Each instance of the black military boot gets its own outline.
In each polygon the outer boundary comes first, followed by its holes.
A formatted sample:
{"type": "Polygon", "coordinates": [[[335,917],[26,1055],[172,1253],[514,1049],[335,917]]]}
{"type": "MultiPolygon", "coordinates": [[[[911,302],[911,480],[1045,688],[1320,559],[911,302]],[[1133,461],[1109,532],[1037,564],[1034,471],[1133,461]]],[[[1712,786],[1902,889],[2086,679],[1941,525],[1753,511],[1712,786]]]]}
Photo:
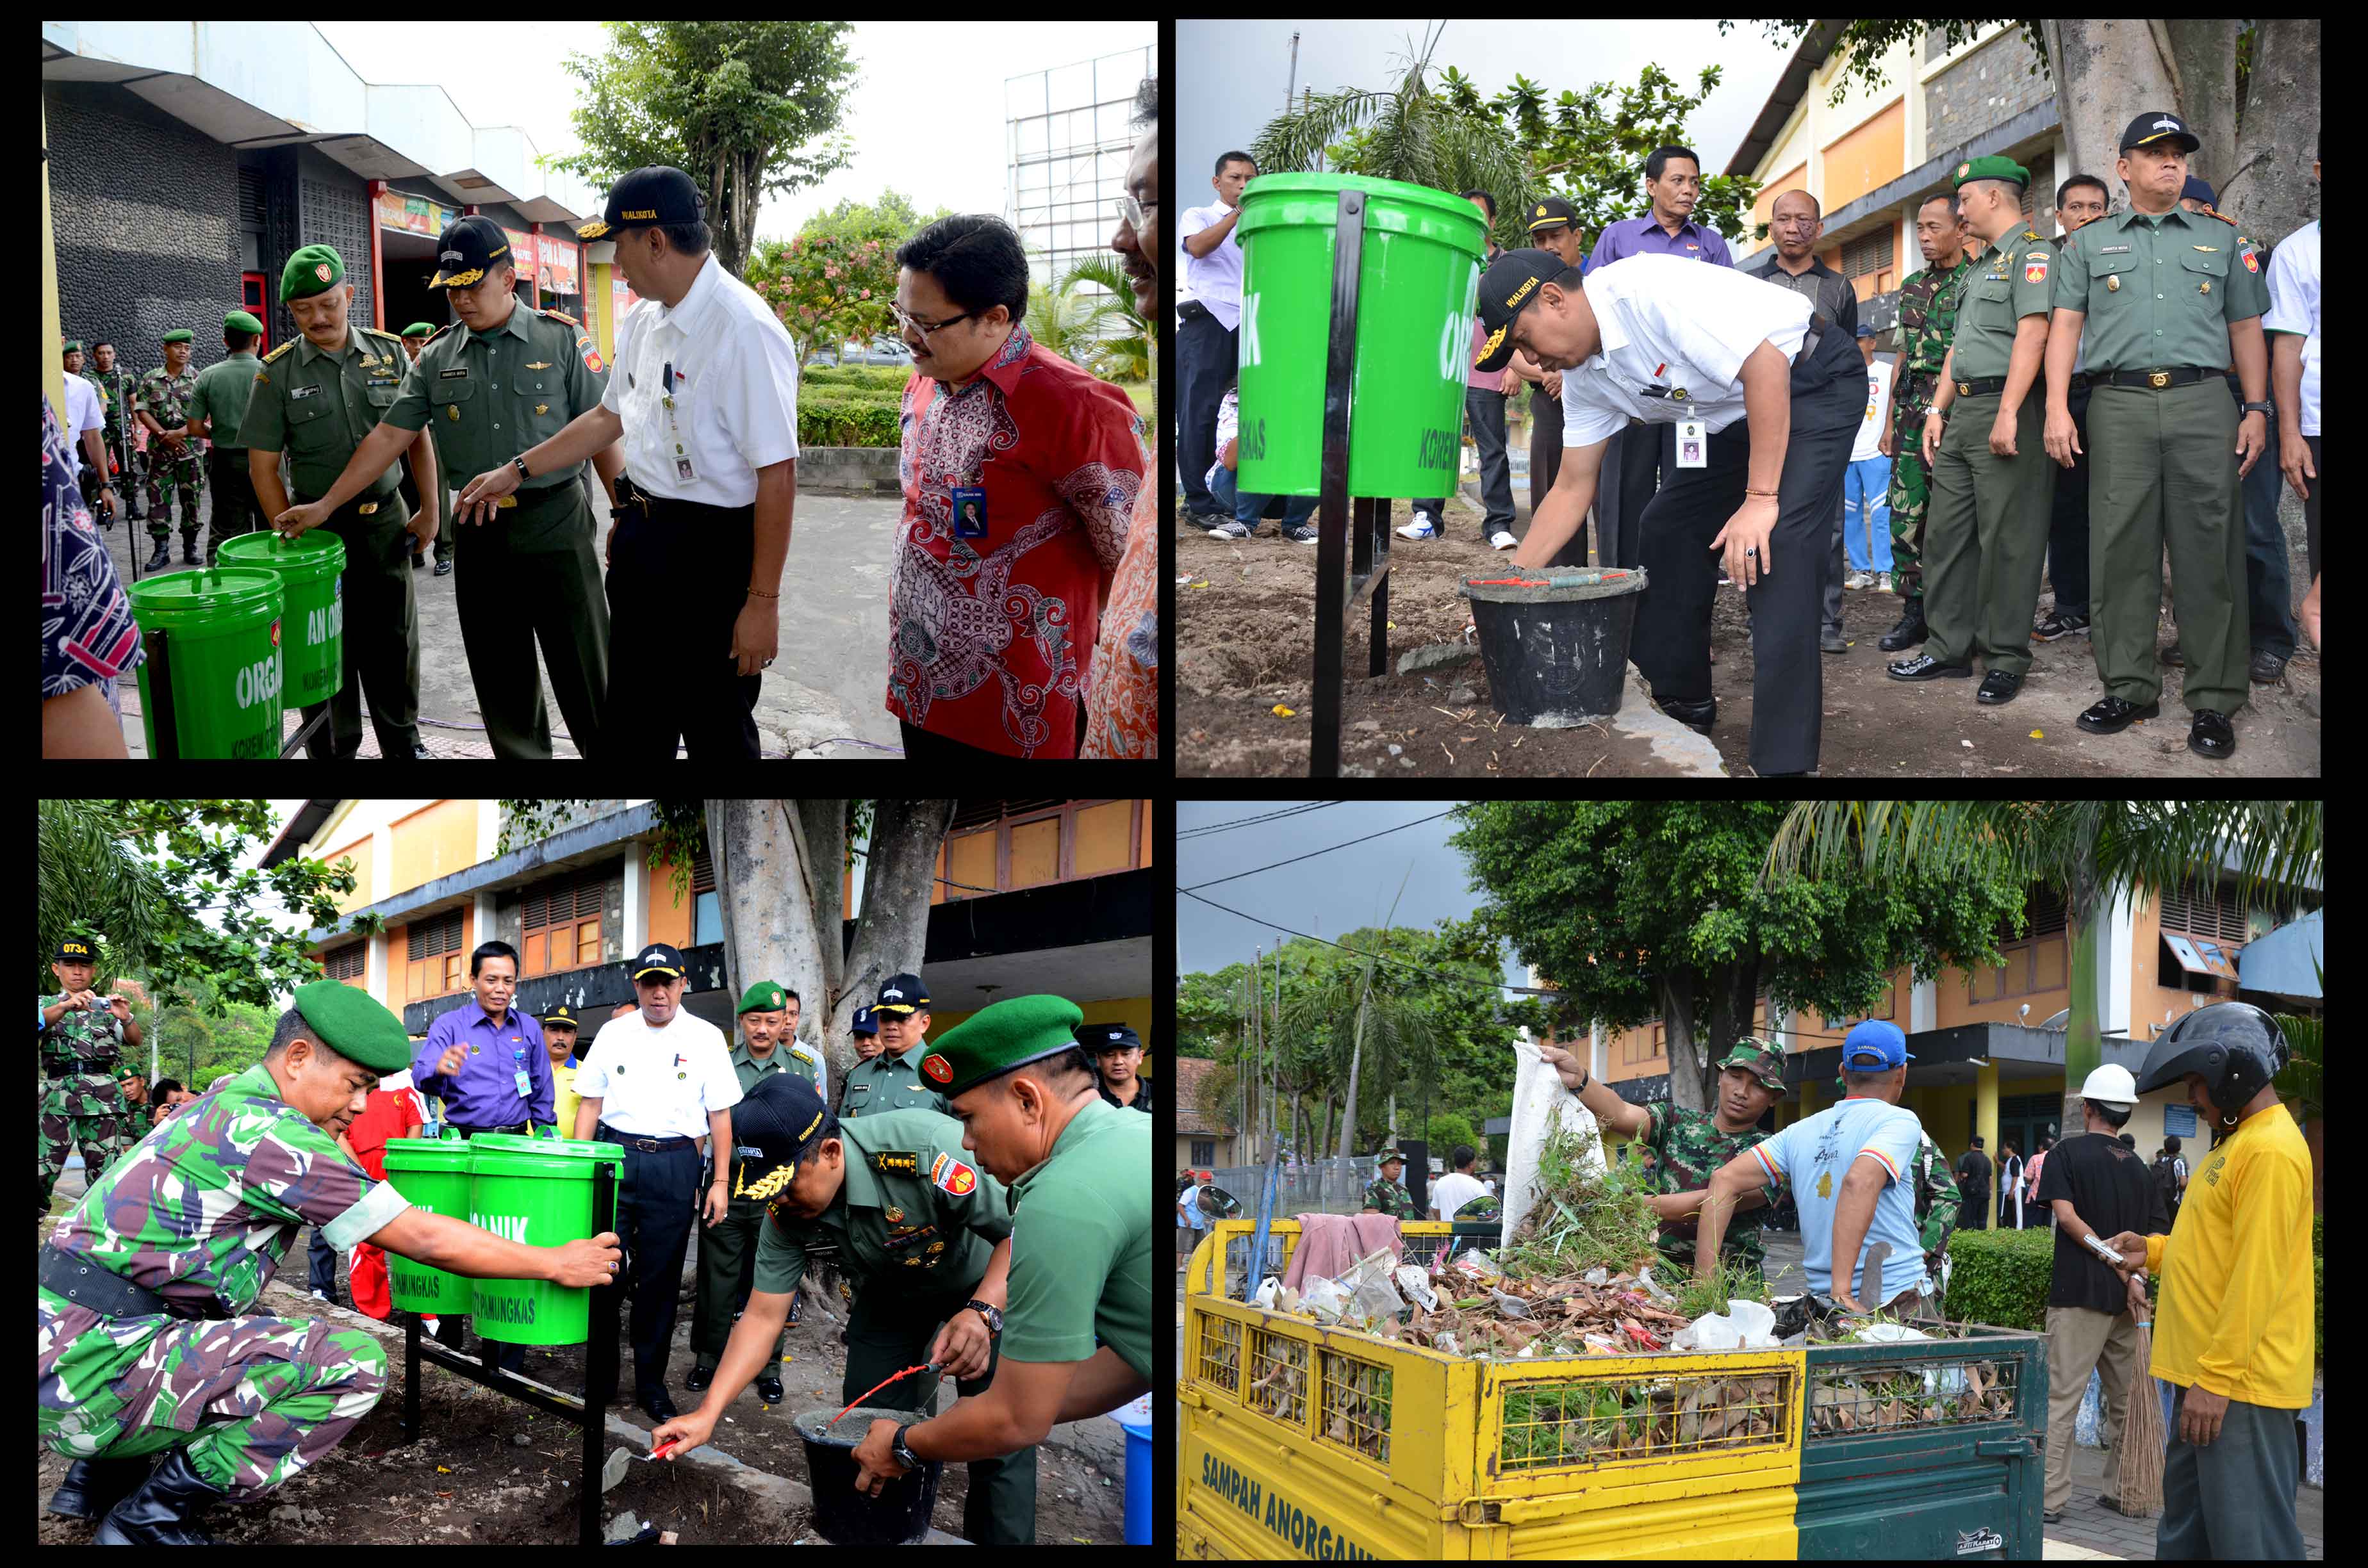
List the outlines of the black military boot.
{"type": "Polygon", "coordinates": [[[121,1499],[138,1488],[146,1478],[154,1461],[150,1456],[137,1458],[86,1460],[74,1461],[49,1501],[48,1512],[65,1517],[95,1519],[102,1517],[121,1499]]]}
{"type": "Polygon", "coordinates": [[[1900,620],[1895,627],[1880,638],[1878,645],[1883,651],[1896,652],[1928,640],[1929,631],[1920,599],[1912,599],[1907,602],[1900,620]]]}
{"type": "Polygon", "coordinates": [[[195,539],[184,537],[183,545],[183,561],[186,565],[197,566],[201,564],[195,539]]]}
{"type": "Polygon", "coordinates": [[[169,566],[171,562],[169,537],[156,540],[154,552],[141,570],[148,572],[155,572],[169,566]]]}
{"type": "Polygon", "coordinates": [[[755,1387],[762,1402],[777,1406],[783,1403],[786,1394],[777,1369],[770,1375],[760,1375],[755,1379],[755,1387]]]}
{"type": "Polygon", "coordinates": [[[695,1365],[693,1369],[686,1378],[685,1387],[692,1392],[702,1392],[711,1385],[715,1369],[703,1365],[695,1365]]]}
{"type": "Polygon", "coordinates": [[[172,1449],[142,1485],[120,1502],[100,1522],[94,1538],[95,1544],[211,1545],[211,1538],[198,1527],[197,1519],[205,1507],[227,1495],[226,1491],[207,1482],[196,1472],[184,1448],[172,1449]]]}

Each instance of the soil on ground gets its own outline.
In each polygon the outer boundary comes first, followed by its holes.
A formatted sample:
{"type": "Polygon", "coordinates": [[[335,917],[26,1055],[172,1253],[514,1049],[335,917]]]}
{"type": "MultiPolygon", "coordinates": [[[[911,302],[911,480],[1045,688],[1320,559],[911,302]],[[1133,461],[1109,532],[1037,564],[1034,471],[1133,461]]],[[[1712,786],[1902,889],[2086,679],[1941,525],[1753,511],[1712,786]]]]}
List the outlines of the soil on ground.
{"type": "MultiPolygon", "coordinates": [[[[1866,589],[1844,593],[1846,653],[1823,657],[1822,777],[2135,777],[2210,779],[2229,775],[2316,777],[2319,774],[2321,659],[2305,639],[2276,684],[2252,687],[2249,704],[2234,717],[2237,755],[2219,763],[2189,753],[2180,667],[2165,666],[2160,716],[2108,737],[2081,733],[2073,720],[2101,695],[2087,635],[2032,644],[2032,662],[2018,698],[1996,709],[1975,704],[1979,676],[1911,684],[1887,678],[1884,665],[1908,656],[1875,646],[1901,617],[1901,598],[1866,589]]],[[[1394,661],[1417,646],[1459,641],[1470,613],[1455,585],[1508,562],[1479,538],[1480,510],[1461,496],[1450,499],[1443,538],[1424,542],[1392,539],[1387,674],[1368,678],[1369,608],[1350,608],[1343,652],[1342,770],[1418,777],[1480,774],[1609,778],[1645,767],[1645,751],[1593,727],[1558,731],[1500,725],[1478,662],[1398,676],[1394,661]],[[1454,700],[1458,687],[1472,687],[1473,700],[1454,700]]],[[[1280,540],[1271,520],[1250,540],[1220,540],[1179,524],[1175,540],[1178,771],[1184,776],[1304,776],[1308,768],[1315,548],[1280,540]]],[[[1753,665],[1743,593],[1722,588],[1713,616],[1713,691],[1720,706],[1712,738],[1732,775],[1748,778],[1753,665]]],[[[2308,587],[2299,544],[2292,550],[2296,606],[2308,587]]],[[[2043,589],[2033,620],[2053,608],[2053,593],[2043,589]]],[[[2166,598],[2163,642],[2176,639],[2166,598]]],[[[1409,511],[1396,503],[1390,521],[1403,524],[1409,511]]]]}

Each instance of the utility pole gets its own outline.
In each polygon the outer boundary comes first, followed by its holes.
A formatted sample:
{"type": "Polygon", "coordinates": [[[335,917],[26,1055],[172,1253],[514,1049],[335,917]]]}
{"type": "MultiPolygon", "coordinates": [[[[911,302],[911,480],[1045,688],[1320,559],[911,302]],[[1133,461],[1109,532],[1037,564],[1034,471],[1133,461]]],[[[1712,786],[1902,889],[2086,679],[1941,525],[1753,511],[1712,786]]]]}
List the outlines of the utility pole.
{"type": "Polygon", "coordinates": [[[1295,73],[1297,54],[1300,38],[1300,32],[1294,29],[1291,43],[1291,54],[1290,77],[1285,98],[1285,113],[1290,113],[1290,103],[1296,91],[1295,73]]]}

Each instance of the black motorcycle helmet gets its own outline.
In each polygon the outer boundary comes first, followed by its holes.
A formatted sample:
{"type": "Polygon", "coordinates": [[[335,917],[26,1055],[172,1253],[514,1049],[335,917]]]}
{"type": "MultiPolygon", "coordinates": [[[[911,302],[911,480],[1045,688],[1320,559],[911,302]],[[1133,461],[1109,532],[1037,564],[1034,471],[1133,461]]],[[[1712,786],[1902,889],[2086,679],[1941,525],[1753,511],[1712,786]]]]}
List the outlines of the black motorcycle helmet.
{"type": "Polygon", "coordinates": [[[2271,1016],[2250,1004],[2230,1001],[2202,1007],[2180,1018],[2155,1040],[2135,1085],[2142,1095],[2176,1083],[2191,1072],[2203,1076],[2208,1099],[2224,1119],[2232,1118],[2275,1078],[2290,1059],[2290,1049],[2280,1027],[2271,1016]]]}

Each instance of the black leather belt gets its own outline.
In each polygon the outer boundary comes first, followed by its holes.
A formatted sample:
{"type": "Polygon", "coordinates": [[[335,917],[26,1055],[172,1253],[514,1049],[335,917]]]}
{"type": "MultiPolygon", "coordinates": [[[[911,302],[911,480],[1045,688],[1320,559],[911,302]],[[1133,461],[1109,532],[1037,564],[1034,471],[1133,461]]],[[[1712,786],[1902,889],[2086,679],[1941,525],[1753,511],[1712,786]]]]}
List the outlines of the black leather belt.
{"type": "Polygon", "coordinates": [[[1197,301],[1186,301],[1179,302],[1177,308],[1179,316],[1186,321],[1193,321],[1204,316],[1212,316],[1213,313],[1197,301]]]}
{"type": "Polygon", "coordinates": [[[2091,373],[2091,385],[2099,383],[2158,390],[2190,384],[2226,374],[2221,368],[2205,369],[2180,367],[2143,370],[2091,373]]]}
{"type": "Polygon", "coordinates": [[[80,1063],[61,1069],[52,1067],[45,1069],[45,1074],[51,1083],[84,1074],[115,1079],[120,1077],[120,1062],[98,1062],[80,1063]]]}
{"type": "Polygon", "coordinates": [[[77,1305],[108,1317],[169,1315],[176,1318],[219,1320],[230,1316],[213,1301],[202,1309],[192,1303],[165,1298],[100,1266],[87,1256],[70,1254],[47,1243],[42,1246],[39,1284],[77,1305]]]}
{"type": "Polygon", "coordinates": [[[695,1140],[688,1137],[647,1138],[625,1134],[602,1121],[598,1128],[598,1131],[607,1135],[607,1140],[625,1147],[650,1153],[663,1152],[694,1146],[695,1140]]]}
{"type": "Polygon", "coordinates": [[[2002,391],[2006,377],[1955,381],[1956,394],[1961,397],[1986,395],[2002,391]]]}

